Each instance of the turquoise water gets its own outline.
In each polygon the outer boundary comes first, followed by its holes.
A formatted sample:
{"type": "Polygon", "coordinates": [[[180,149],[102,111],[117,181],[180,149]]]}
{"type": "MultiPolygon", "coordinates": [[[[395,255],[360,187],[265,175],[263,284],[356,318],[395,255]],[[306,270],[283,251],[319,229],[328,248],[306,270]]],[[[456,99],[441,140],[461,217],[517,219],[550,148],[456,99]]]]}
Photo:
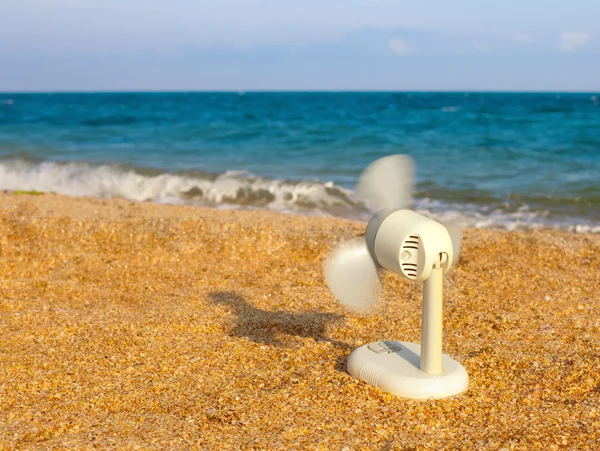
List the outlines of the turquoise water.
{"type": "Polygon", "coordinates": [[[234,208],[262,208],[303,213],[365,218],[369,215],[352,190],[363,168],[377,157],[406,152],[416,160],[418,170],[416,208],[436,215],[461,214],[469,225],[477,227],[528,228],[547,226],[600,233],[600,94],[430,93],[93,93],[84,94],[0,94],[0,189],[52,191],[67,194],[234,208]]]}

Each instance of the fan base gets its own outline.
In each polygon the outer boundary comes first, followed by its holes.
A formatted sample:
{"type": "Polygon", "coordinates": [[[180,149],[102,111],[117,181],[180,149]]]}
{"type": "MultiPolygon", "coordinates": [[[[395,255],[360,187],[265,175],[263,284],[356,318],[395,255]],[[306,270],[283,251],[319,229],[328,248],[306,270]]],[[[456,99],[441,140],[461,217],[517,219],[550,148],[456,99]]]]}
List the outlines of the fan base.
{"type": "Polygon", "coordinates": [[[349,374],[370,384],[386,392],[399,397],[424,400],[445,398],[457,395],[467,390],[468,384],[468,375],[464,367],[460,363],[442,353],[442,361],[443,373],[436,375],[426,374],[419,369],[421,348],[420,344],[386,340],[363,345],[352,352],[347,361],[347,369],[349,374]]]}

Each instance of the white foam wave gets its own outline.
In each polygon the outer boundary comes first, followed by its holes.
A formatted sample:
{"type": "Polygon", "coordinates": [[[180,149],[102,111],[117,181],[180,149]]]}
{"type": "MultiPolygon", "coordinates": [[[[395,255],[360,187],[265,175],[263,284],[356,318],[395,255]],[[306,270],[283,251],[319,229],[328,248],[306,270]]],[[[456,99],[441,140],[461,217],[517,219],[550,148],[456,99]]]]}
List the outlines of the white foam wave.
{"type": "Polygon", "coordinates": [[[117,165],[104,164],[94,165],[84,162],[46,162],[34,163],[18,159],[0,162],[0,190],[32,190],[57,193],[72,196],[90,196],[102,198],[118,197],[136,201],[149,201],[161,203],[180,203],[217,206],[233,206],[266,208],[276,210],[303,212],[313,210],[318,213],[352,216],[360,213],[361,205],[351,198],[352,192],[334,184],[315,181],[291,181],[263,178],[244,171],[229,171],[223,174],[189,173],[163,173],[151,174],[117,165]]]}
{"type": "MultiPolygon", "coordinates": [[[[100,198],[118,197],[136,201],[144,201],[211,206],[219,208],[257,208],[306,214],[349,217],[366,221],[371,215],[357,199],[356,193],[331,182],[309,181],[294,181],[264,178],[244,171],[229,171],[222,174],[214,174],[198,172],[174,173],[163,173],[110,164],[95,165],[85,162],[35,162],[19,159],[6,159],[0,162],[0,190],[17,190],[51,192],[72,196],[90,196],[100,198]]],[[[416,201],[416,210],[441,222],[475,228],[495,228],[509,230],[536,229],[552,227],[579,233],[600,233],[600,225],[596,222],[582,218],[551,218],[548,210],[533,210],[524,205],[515,211],[500,207],[495,209],[467,203],[449,203],[422,197],[416,201]]]]}
{"type": "Polygon", "coordinates": [[[420,213],[446,224],[457,224],[464,228],[502,229],[510,231],[519,230],[536,230],[548,228],[554,228],[577,233],[600,233],[600,225],[596,222],[591,221],[584,218],[573,218],[551,219],[549,210],[532,210],[525,204],[513,211],[504,208],[488,209],[472,204],[449,204],[426,198],[417,201],[416,210],[420,213]]]}

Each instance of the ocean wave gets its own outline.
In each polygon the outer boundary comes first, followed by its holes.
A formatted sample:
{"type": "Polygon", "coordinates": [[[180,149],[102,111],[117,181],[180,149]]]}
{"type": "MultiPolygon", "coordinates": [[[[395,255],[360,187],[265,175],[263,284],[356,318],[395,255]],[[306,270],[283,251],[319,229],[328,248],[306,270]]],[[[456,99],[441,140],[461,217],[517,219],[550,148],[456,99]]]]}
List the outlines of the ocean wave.
{"type": "Polygon", "coordinates": [[[600,233],[600,223],[581,217],[565,217],[557,218],[553,216],[551,211],[544,209],[531,210],[526,204],[514,211],[502,207],[483,211],[471,205],[454,205],[442,204],[433,206],[427,201],[419,201],[416,208],[417,212],[430,217],[444,224],[454,224],[464,227],[482,229],[500,229],[509,231],[526,230],[536,230],[552,228],[577,233],[600,233]]]}
{"type": "Polygon", "coordinates": [[[139,122],[137,118],[133,116],[123,115],[109,115],[111,116],[99,117],[93,118],[82,121],[82,124],[85,125],[94,127],[99,126],[125,125],[135,124],[139,122]]]}
{"type": "MultiPolygon", "coordinates": [[[[244,171],[228,171],[221,174],[196,170],[169,172],[120,164],[92,164],[88,162],[60,162],[10,157],[0,160],[0,190],[12,191],[17,190],[51,192],[72,196],[88,196],[100,198],[123,198],[135,201],[206,206],[221,208],[254,208],[313,215],[337,216],[367,221],[371,214],[353,191],[334,183],[315,180],[288,180],[263,177],[244,171]]],[[[424,184],[416,193],[414,208],[419,212],[445,223],[460,224],[465,227],[513,230],[555,228],[581,233],[600,233],[599,222],[584,215],[572,215],[562,212],[565,199],[559,199],[555,206],[533,207],[518,198],[505,202],[489,193],[479,193],[479,197],[468,196],[461,190],[442,196],[440,188],[424,184]]],[[[531,195],[527,200],[540,200],[531,195]]],[[[587,194],[595,197],[596,191],[587,194]]]]}
{"type": "Polygon", "coordinates": [[[220,174],[199,171],[163,172],[153,169],[139,168],[117,164],[91,164],[87,162],[69,162],[41,161],[11,158],[0,162],[0,190],[33,190],[45,192],[54,192],[71,196],[89,196],[103,198],[118,197],[138,201],[247,208],[263,208],[281,211],[322,214],[357,218],[366,212],[363,203],[353,198],[353,192],[333,183],[307,180],[297,181],[265,178],[243,171],[230,171],[220,174]]]}

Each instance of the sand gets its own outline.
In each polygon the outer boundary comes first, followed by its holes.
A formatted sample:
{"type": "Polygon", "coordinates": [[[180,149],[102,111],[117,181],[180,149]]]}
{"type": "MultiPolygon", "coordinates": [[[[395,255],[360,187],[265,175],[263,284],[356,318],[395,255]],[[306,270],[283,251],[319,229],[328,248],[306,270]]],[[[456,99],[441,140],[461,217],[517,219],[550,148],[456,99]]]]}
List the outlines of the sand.
{"type": "Polygon", "coordinates": [[[397,399],[345,373],[345,360],[354,347],[382,338],[419,342],[421,286],[387,274],[381,302],[372,315],[349,313],[338,304],[324,284],[321,261],[340,239],[361,235],[365,224],[340,219],[296,216],[263,211],[231,211],[43,195],[20,195],[0,193],[0,450],[97,449],[309,450],[528,449],[600,449],[600,236],[546,230],[513,232],[467,229],[460,262],[445,279],[444,351],[465,365],[470,377],[469,391],[457,397],[433,402],[397,399]]]}

